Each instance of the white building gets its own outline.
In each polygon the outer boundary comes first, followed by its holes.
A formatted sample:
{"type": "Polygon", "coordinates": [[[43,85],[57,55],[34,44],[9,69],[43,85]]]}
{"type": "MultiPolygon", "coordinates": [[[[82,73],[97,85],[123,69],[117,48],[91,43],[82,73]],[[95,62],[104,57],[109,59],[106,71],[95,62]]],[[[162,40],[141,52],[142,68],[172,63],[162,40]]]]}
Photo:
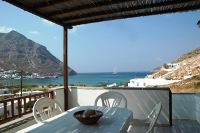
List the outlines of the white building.
{"type": "Polygon", "coordinates": [[[31,78],[40,78],[42,76],[40,74],[36,73],[32,73],[31,78]]]}
{"type": "MultiPolygon", "coordinates": [[[[7,102],[7,114],[9,118],[11,115],[11,102],[7,102]]],[[[17,115],[18,111],[18,101],[16,100],[14,100],[14,114],[17,115]]],[[[0,114],[1,116],[4,112],[4,105],[2,102],[0,105],[0,114]]],[[[29,100],[28,98],[27,100],[29,100]]]]}
{"type": "Polygon", "coordinates": [[[3,88],[5,89],[0,89],[0,94],[9,94],[10,93],[8,88],[3,88]]]}
{"type": "MultiPolygon", "coordinates": [[[[39,93],[42,93],[44,91],[28,91],[26,92],[22,92],[22,96],[31,95],[39,93]]],[[[20,96],[21,94],[21,92],[17,93],[14,93],[20,96]]]]}
{"type": "Polygon", "coordinates": [[[116,83],[112,83],[114,84],[107,85],[107,87],[112,87],[118,85],[116,83]]]}
{"type": "Polygon", "coordinates": [[[128,82],[128,87],[145,87],[149,85],[162,85],[171,84],[172,83],[182,81],[180,80],[173,80],[159,79],[132,79],[131,79],[129,84],[128,82]]]}
{"type": "Polygon", "coordinates": [[[169,69],[177,69],[183,64],[179,63],[175,63],[171,64],[172,63],[167,63],[167,64],[169,67],[169,69]]]}

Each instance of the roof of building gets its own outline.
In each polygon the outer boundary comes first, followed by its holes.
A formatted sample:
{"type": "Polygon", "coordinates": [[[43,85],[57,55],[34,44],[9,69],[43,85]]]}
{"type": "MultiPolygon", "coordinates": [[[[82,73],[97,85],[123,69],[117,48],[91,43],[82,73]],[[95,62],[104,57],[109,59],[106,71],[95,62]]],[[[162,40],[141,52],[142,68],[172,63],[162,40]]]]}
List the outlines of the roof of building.
{"type": "Polygon", "coordinates": [[[161,14],[192,11],[200,9],[200,0],[3,0],[25,10],[43,18],[53,22],[57,24],[68,28],[72,28],[72,26],[91,23],[120,19],[135,17],[154,15],[161,14]]]}

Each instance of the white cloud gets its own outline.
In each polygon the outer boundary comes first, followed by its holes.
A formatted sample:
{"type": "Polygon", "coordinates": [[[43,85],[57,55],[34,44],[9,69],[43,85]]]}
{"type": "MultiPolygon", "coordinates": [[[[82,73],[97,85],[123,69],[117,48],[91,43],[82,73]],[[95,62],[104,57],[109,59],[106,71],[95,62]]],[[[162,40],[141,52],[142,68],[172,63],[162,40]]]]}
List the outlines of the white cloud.
{"type": "Polygon", "coordinates": [[[55,36],[52,38],[55,40],[59,39],[55,36]]]}
{"type": "Polygon", "coordinates": [[[43,23],[48,26],[53,26],[55,24],[53,23],[52,22],[45,19],[43,19],[43,23]]]}
{"type": "Polygon", "coordinates": [[[30,34],[41,34],[37,31],[29,31],[30,34]]]}
{"type": "Polygon", "coordinates": [[[0,32],[7,33],[13,30],[15,30],[16,32],[16,30],[10,27],[6,28],[6,26],[1,26],[0,28],[0,32]]]}
{"type": "Polygon", "coordinates": [[[164,60],[160,58],[156,58],[155,61],[162,61],[164,60]]]}
{"type": "Polygon", "coordinates": [[[1,26],[0,28],[0,32],[4,32],[5,28],[5,26],[1,26]]]}
{"type": "Polygon", "coordinates": [[[75,33],[77,29],[75,28],[77,27],[73,27],[73,29],[69,29],[69,33],[75,33]]]}
{"type": "Polygon", "coordinates": [[[169,18],[173,15],[171,14],[164,14],[163,16],[166,18],[169,18]]]}
{"type": "Polygon", "coordinates": [[[83,24],[84,25],[79,25],[75,27],[74,27],[71,29],[69,29],[69,33],[73,34],[74,33],[78,30],[77,29],[87,26],[83,24]]]}

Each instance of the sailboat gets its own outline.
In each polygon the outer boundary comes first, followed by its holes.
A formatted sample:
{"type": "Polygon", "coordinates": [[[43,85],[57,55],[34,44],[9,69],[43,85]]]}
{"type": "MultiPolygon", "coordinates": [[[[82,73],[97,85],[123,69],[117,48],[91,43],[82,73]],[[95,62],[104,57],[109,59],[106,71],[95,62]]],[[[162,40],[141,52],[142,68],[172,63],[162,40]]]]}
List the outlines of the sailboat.
{"type": "Polygon", "coordinates": [[[117,67],[114,67],[114,71],[113,74],[116,75],[117,73],[117,67]]]}

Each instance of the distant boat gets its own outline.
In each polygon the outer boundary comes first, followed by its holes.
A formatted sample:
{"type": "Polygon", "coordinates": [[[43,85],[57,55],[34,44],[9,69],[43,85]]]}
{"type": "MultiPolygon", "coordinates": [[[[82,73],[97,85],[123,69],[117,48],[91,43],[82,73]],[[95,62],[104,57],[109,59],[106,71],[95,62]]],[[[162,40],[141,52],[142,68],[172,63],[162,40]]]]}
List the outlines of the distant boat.
{"type": "Polygon", "coordinates": [[[114,67],[114,71],[113,74],[116,75],[117,73],[117,67],[114,67]]]}

